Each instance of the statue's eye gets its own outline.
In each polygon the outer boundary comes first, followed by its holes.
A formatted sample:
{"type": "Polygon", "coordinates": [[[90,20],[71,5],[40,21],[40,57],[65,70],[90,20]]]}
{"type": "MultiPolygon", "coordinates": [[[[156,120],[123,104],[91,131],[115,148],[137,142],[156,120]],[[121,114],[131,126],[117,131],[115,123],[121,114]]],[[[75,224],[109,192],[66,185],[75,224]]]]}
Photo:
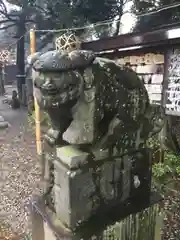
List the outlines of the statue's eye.
{"type": "Polygon", "coordinates": [[[34,82],[34,86],[37,87],[37,84],[35,80],[34,82]]]}

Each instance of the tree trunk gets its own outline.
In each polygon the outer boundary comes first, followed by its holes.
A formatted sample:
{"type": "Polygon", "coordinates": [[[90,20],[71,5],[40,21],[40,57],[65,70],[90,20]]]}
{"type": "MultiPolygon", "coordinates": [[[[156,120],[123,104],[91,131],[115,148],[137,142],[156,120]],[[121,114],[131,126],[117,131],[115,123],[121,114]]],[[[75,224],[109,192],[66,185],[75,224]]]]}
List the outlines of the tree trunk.
{"type": "Polygon", "coordinates": [[[115,31],[113,35],[115,37],[119,35],[120,27],[120,22],[121,16],[119,16],[118,21],[116,23],[115,31]]]}
{"type": "Polygon", "coordinates": [[[24,46],[25,40],[24,34],[25,36],[25,19],[20,17],[20,20],[18,25],[18,32],[17,36],[19,39],[19,41],[17,43],[17,56],[16,60],[17,70],[17,74],[16,79],[17,77],[17,83],[18,95],[20,100],[22,104],[24,104],[23,97],[23,91],[25,84],[25,50],[24,46]]]}

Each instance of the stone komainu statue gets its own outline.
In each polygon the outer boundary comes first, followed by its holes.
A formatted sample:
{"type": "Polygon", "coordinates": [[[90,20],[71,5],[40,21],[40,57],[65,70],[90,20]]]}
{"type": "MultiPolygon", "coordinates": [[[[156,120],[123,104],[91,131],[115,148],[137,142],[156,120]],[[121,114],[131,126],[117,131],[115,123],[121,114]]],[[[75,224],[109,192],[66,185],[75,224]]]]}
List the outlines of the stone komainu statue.
{"type": "Polygon", "coordinates": [[[52,146],[56,146],[56,156],[51,165],[52,168],[47,180],[50,185],[46,191],[46,196],[51,196],[48,205],[52,205],[59,219],[69,228],[73,229],[77,227],[79,223],[88,219],[98,210],[104,213],[120,202],[136,202],[135,206],[141,202],[149,201],[151,189],[151,153],[150,149],[146,148],[146,141],[149,137],[158,132],[162,129],[164,121],[164,109],[160,106],[154,105],[150,105],[147,92],[142,82],[134,71],[126,67],[119,65],[114,61],[103,58],[96,57],[94,53],[90,51],[75,50],[69,53],[57,51],[50,51],[43,54],[37,53],[29,59],[34,69],[33,74],[35,93],[39,106],[47,112],[51,120],[51,129],[46,133],[45,138],[52,146]]]}
{"type": "Polygon", "coordinates": [[[112,146],[127,147],[126,144],[139,147],[147,138],[161,130],[164,122],[164,109],[160,106],[150,105],[147,92],[143,84],[134,71],[124,66],[118,65],[114,61],[104,58],[96,57],[94,53],[90,51],[76,50],[69,53],[55,51],[51,51],[44,53],[37,53],[31,57],[30,62],[33,66],[34,72],[34,79],[35,93],[39,106],[48,113],[52,122],[52,127],[46,134],[45,139],[52,145],[58,145],[65,141],[71,144],[87,144],[98,145],[99,148],[108,148],[112,146]]]}
{"type": "Polygon", "coordinates": [[[18,98],[18,94],[17,91],[13,90],[12,93],[12,97],[10,101],[10,105],[12,108],[13,109],[19,109],[20,107],[20,102],[18,98]]]}

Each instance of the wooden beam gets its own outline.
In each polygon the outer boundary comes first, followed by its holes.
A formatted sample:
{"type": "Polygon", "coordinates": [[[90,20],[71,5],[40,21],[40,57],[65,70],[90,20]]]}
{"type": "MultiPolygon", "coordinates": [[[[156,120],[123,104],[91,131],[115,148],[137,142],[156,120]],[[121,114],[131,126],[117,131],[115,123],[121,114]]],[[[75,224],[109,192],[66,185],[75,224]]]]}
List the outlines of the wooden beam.
{"type": "Polygon", "coordinates": [[[172,42],[172,40],[177,40],[180,36],[180,27],[177,27],[172,29],[170,28],[162,29],[144,33],[134,33],[126,34],[115,37],[106,38],[94,41],[88,42],[84,42],[81,44],[81,48],[87,50],[91,50],[95,52],[100,52],[114,50],[138,46],[142,47],[154,45],[154,46],[159,45],[165,44],[170,41],[172,42]]]}

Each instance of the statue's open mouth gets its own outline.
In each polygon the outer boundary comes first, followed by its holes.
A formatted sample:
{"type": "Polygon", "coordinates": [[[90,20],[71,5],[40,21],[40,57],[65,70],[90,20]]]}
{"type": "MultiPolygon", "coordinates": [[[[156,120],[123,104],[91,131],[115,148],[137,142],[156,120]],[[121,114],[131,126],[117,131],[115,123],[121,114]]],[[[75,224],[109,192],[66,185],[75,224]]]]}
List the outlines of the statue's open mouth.
{"type": "Polygon", "coordinates": [[[55,105],[59,104],[63,104],[67,102],[68,101],[74,100],[74,99],[78,98],[79,94],[79,86],[75,85],[70,85],[65,88],[62,89],[58,88],[53,88],[49,89],[41,87],[41,91],[43,96],[44,96],[44,99],[51,99],[52,103],[53,104],[55,105]]]}
{"type": "Polygon", "coordinates": [[[54,96],[58,94],[60,94],[61,91],[60,90],[56,88],[52,89],[45,88],[41,88],[41,91],[43,95],[47,95],[54,96]]]}
{"type": "Polygon", "coordinates": [[[53,82],[53,78],[51,81],[46,81],[41,85],[37,85],[36,82],[34,83],[36,88],[39,88],[40,92],[41,92],[44,103],[44,105],[49,106],[58,106],[62,104],[68,103],[68,102],[73,100],[73,101],[78,99],[83,90],[82,91],[84,84],[84,80],[79,73],[76,73],[75,77],[71,79],[66,79],[68,80],[63,79],[61,82],[61,79],[54,81],[53,82]]]}

